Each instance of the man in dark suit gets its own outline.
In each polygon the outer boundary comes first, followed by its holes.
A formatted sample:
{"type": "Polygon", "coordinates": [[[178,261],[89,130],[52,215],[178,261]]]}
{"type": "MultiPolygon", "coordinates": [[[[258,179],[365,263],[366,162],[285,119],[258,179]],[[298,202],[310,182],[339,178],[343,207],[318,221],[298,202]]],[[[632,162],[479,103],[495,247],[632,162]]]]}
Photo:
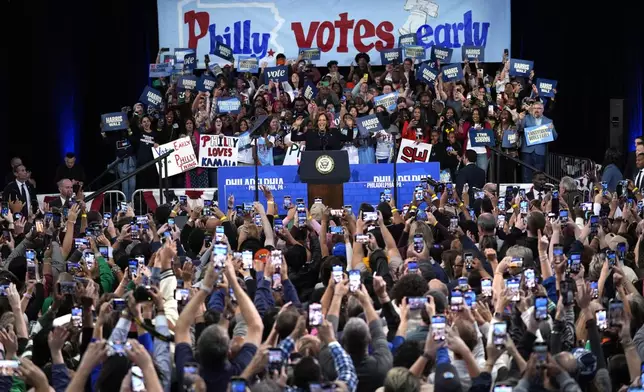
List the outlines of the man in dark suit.
{"type": "Polygon", "coordinates": [[[28,217],[33,214],[38,210],[38,202],[35,188],[31,184],[29,181],[30,174],[26,169],[24,165],[19,165],[15,167],[14,172],[15,180],[9,183],[5,188],[3,192],[4,201],[12,201],[19,200],[24,203],[24,205],[21,212],[24,217],[28,217]]]}
{"type": "Polygon", "coordinates": [[[58,208],[69,207],[69,201],[73,196],[73,183],[71,180],[63,178],[57,183],[60,194],[57,198],[50,202],[49,205],[52,208],[58,208]]]}
{"type": "Polygon", "coordinates": [[[644,139],[641,137],[637,137],[635,140],[635,151],[629,152],[627,160],[626,165],[623,172],[625,179],[629,179],[634,178],[639,171],[636,164],[636,158],[638,153],[644,152],[644,139]]]}
{"type": "Polygon", "coordinates": [[[545,186],[547,180],[545,174],[542,172],[533,172],[532,179],[533,186],[531,190],[527,194],[526,192],[526,197],[531,201],[535,199],[542,200],[549,191],[545,186]]]}
{"type": "Polygon", "coordinates": [[[481,189],[485,186],[486,176],[485,171],[476,165],[477,159],[477,153],[473,150],[467,150],[463,158],[464,167],[460,169],[456,176],[455,184],[458,195],[462,195],[464,184],[468,184],[469,188],[470,200],[474,200],[473,193],[473,188],[477,188],[481,189]]]}

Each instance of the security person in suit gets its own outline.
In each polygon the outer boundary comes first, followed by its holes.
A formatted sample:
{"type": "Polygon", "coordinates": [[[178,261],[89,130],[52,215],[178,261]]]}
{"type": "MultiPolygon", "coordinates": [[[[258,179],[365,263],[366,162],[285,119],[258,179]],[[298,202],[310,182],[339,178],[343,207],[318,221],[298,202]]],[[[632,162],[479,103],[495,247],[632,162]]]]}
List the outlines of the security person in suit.
{"type": "Polygon", "coordinates": [[[464,184],[468,184],[469,186],[470,200],[474,200],[473,193],[473,188],[477,188],[482,189],[485,185],[486,179],[486,175],[485,171],[476,165],[477,159],[477,153],[473,150],[467,150],[463,158],[464,167],[459,170],[457,174],[455,183],[458,194],[462,195],[464,184]]]}
{"type": "Polygon", "coordinates": [[[38,202],[35,188],[32,185],[29,180],[29,174],[24,165],[19,165],[14,168],[15,180],[11,182],[4,188],[3,197],[5,201],[12,201],[19,200],[24,203],[21,213],[25,218],[27,218],[38,210],[38,202]]]}

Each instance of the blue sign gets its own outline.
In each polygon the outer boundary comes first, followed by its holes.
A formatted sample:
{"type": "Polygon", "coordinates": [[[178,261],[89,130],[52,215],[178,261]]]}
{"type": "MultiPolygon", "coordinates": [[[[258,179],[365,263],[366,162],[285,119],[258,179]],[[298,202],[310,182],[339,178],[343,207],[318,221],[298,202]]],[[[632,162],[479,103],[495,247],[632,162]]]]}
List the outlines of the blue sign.
{"type": "Polygon", "coordinates": [[[215,48],[213,52],[214,55],[223,59],[227,61],[231,62],[234,60],[233,51],[231,47],[223,43],[218,41],[215,45],[215,48]]]}
{"type": "Polygon", "coordinates": [[[223,70],[221,68],[219,64],[215,63],[210,63],[209,66],[210,71],[216,76],[223,74],[223,70]]]}
{"type": "Polygon", "coordinates": [[[446,66],[441,67],[441,71],[443,75],[443,81],[447,82],[456,81],[463,79],[463,73],[462,68],[460,64],[451,64],[446,66]]]}
{"type": "Polygon", "coordinates": [[[491,129],[478,129],[470,128],[468,134],[469,139],[472,146],[474,147],[495,146],[495,140],[494,131],[491,129]]]}
{"type": "Polygon", "coordinates": [[[177,87],[180,88],[187,90],[196,90],[197,88],[197,80],[196,76],[192,75],[183,75],[185,76],[181,76],[177,84],[177,87]]]}
{"type": "Polygon", "coordinates": [[[218,113],[227,113],[238,114],[241,107],[241,103],[239,99],[234,97],[232,98],[217,98],[217,105],[218,113]]]}
{"type": "Polygon", "coordinates": [[[557,86],[557,80],[551,80],[547,79],[537,78],[536,83],[537,90],[540,97],[549,97],[551,98],[555,96],[555,90],[557,86]]]}
{"type": "Polygon", "coordinates": [[[421,63],[421,64],[416,71],[416,79],[426,84],[434,83],[435,80],[440,71],[437,69],[433,63],[421,63]]]}
{"type": "Polygon", "coordinates": [[[399,94],[396,90],[395,92],[374,97],[374,107],[381,106],[381,105],[385,107],[389,112],[393,112],[397,106],[397,102],[399,94]]]}
{"type": "Polygon", "coordinates": [[[299,51],[300,56],[305,60],[320,60],[321,54],[321,52],[319,48],[300,48],[299,51]]]}
{"type": "Polygon", "coordinates": [[[116,112],[114,113],[109,113],[101,115],[101,121],[102,125],[101,130],[102,132],[106,132],[127,129],[128,127],[128,120],[127,113],[121,112],[116,112]]]}
{"type": "Polygon", "coordinates": [[[193,70],[195,69],[197,64],[196,55],[195,53],[189,53],[184,56],[183,67],[186,70],[193,70]]]}
{"type": "Polygon", "coordinates": [[[396,48],[392,49],[385,49],[381,51],[380,50],[381,60],[381,64],[384,65],[389,64],[394,62],[398,63],[398,64],[402,62],[402,52],[400,48],[396,48]]]}
{"type": "Polygon", "coordinates": [[[411,58],[419,60],[425,60],[426,56],[426,50],[424,47],[420,46],[406,46],[408,47],[404,47],[404,57],[407,58],[411,58]]]}
{"type": "Polygon", "coordinates": [[[212,92],[216,85],[217,81],[216,79],[212,77],[207,75],[204,72],[197,82],[197,90],[201,92],[205,92],[207,91],[212,92]]]}
{"type": "Polygon", "coordinates": [[[535,145],[542,144],[554,141],[553,128],[553,124],[549,123],[538,126],[529,127],[524,129],[525,138],[527,146],[531,146],[535,145]]]}
{"type": "Polygon", "coordinates": [[[219,0],[198,1],[157,0],[159,45],[172,48],[183,46],[196,49],[198,59],[213,52],[217,42],[222,42],[232,48],[236,61],[242,56],[256,56],[260,62],[267,61],[273,66],[277,54],[296,57],[299,48],[321,48],[320,64],[336,59],[340,66],[349,66],[357,53],[366,52],[376,65],[380,50],[395,48],[400,41],[425,47],[437,46],[454,49],[453,60],[461,59],[461,45],[485,46],[489,62],[501,62],[504,48],[511,47],[511,0],[472,0],[450,1],[423,0],[413,1],[349,1],[295,2],[291,0],[275,0],[265,3],[250,0],[227,2],[219,0]],[[416,36],[414,43],[409,37],[416,36]]]}
{"type": "Polygon", "coordinates": [[[357,124],[356,124],[361,134],[374,133],[381,131],[383,128],[376,114],[360,117],[356,120],[357,124]]]}
{"type": "MultiPolygon", "coordinates": [[[[352,206],[354,213],[358,211],[360,204],[365,203],[377,205],[380,201],[380,193],[385,188],[394,189],[393,178],[393,164],[362,164],[350,166],[351,176],[349,182],[344,184],[344,204],[352,206]]],[[[291,196],[292,200],[303,198],[308,206],[307,195],[307,184],[301,182],[298,173],[298,166],[258,166],[258,173],[259,185],[269,186],[274,196],[281,217],[287,213],[283,208],[283,196],[291,196]]],[[[230,195],[235,195],[236,204],[253,201],[255,188],[255,167],[226,167],[218,169],[218,195],[220,205],[224,205],[230,195]]],[[[421,183],[421,179],[430,176],[436,179],[440,178],[440,165],[436,162],[428,163],[396,164],[397,176],[397,195],[394,195],[399,207],[412,200],[415,187],[421,183]]]]}
{"type": "Polygon", "coordinates": [[[410,33],[412,34],[406,34],[399,36],[398,42],[398,46],[399,48],[403,48],[409,46],[415,46],[416,44],[416,39],[417,37],[415,33],[410,33]]]}
{"type": "Polygon", "coordinates": [[[268,67],[264,69],[264,76],[265,84],[269,84],[269,81],[279,82],[279,83],[288,81],[288,66],[278,66],[276,67],[268,67]]]}
{"type": "Polygon", "coordinates": [[[480,62],[484,62],[485,52],[485,46],[463,46],[461,51],[462,53],[462,60],[465,61],[466,59],[473,62],[477,60],[480,62]]]}
{"type": "Polygon", "coordinates": [[[190,48],[176,48],[174,54],[177,63],[183,63],[184,59],[186,55],[191,53],[195,53],[195,50],[190,48]]]}
{"type": "Polygon", "coordinates": [[[503,148],[517,148],[518,146],[519,137],[517,132],[513,130],[507,130],[503,132],[502,147],[503,148]]]}
{"type": "Polygon", "coordinates": [[[256,73],[258,70],[258,62],[257,58],[253,57],[240,57],[237,62],[237,71],[240,72],[245,72],[256,73]]]}
{"type": "Polygon", "coordinates": [[[173,67],[173,65],[169,63],[163,63],[161,64],[150,64],[149,67],[149,76],[150,78],[154,78],[167,77],[171,75],[173,67]]]}
{"type": "Polygon", "coordinates": [[[146,86],[143,91],[139,99],[143,103],[149,106],[158,108],[163,100],[161,93],[157,90],[148,86],[146,86]]]}
{"type": "Polygon", "coordinates": [[[445,47],[434,46],[431,48],[430,59],[433,60],[439,60],[443,64],[447,64],[451,63],[452,53],[453,55],[453,49],[445,47]]]}
{"type": "Polygon", "coordinates": [[[308,100],[312,100],[316,98],[318,93],[318,89],[314,83],[310,81],[307,80],[305,83],[303,93],[304,98],[308,100]]]}
{"type": "Polygon", "coordinates": [[[509,72],[510,76],[519,77],[529,77],[530,73],[533,68],[533,61],[517,59],[510,59],[509,72]]]}

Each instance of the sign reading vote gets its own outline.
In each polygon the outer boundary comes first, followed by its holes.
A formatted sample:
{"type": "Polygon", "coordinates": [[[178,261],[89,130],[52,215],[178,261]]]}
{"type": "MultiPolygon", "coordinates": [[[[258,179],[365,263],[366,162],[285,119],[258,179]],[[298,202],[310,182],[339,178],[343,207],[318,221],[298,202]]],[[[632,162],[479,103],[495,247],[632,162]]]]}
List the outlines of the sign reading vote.
{"type": "Polygon", "coordinates": [[[222,41],[217,41],[214,49],[213,54],[227,61],[231,62],[234,60],[233,51],[231,47],[221,42],[222,41]]]}
{"type": "Polygon", "coordinates": [[[115,112],[101,115],[101,121],[102,125],[101,131],[105,132],[126,129],[128,128],[128,118],[126,113],[120,112],[115,112]]]}
{"type": "Polygon", "coordinates": [[[238,144],[239,138],[221,135],[201,135],[199,143],[199,167],[211,168],[237,166],[238,156],[238,144]]]}
{"type": "Polygon", "coordinates": [[[172,149],[174,150],[162,163],[161,165],[154,165],[157,167],[157,171],[165,178],[173,176],[187,171],[197,167],[198,161],[193,148],[192,143],[189,137],[186,137],[161,145],[157,148],[151,146],[153,157],[156,159],[161,155],[172,149]],[[167,164],[167,177],[166,177],[163,165],[167,164]]]}
{"type": "Polygon", "coordinates": [[[536,83],[538,93],[540,97],[549,97],[551,98],[555,96],[555,91],[557,84],[557,80],[551,80],[547,79],[537,78],[536,83]]]}
{"type": "Polygon", "coordinates": [[[527,146],[531,146],[551,142],[554,140],[553,129],[553,124],[549,123],[538,126],[529,127],[524,129],[526,144],[527,146]]]}
{"type": "Polygon", "coordinates": [[[235,97],[231,98],[218,98],[217,103],[218,113],[227,113],[238,114],[241,107],[241,103],[239,99],[235,97]]]}
{"type": "Polygon", "coordinates": [[[517,59],[510,59],[509,72],[510,76],[521,77],[528,77],[533,68],[533,61],[517,59]]]}
{"type": "Polygon", "coordinates": [[[169,63],[163,63],[161,64],[150,64],[149,67],[149,77],[151,78],[155,78],[166,77],[170,76],[172,71],[173,65],[169,63]]]}
{"type": "Polygon", "coordinates": [[[143,91],[139,99],[143,103],[150,106],[156,107],[158,108],[162,101],[162,96],[159,91],[148,86],[146,86],[143,91]]]}
{"type": "Polygon", "coordinates": [[[313,82],[309,81],[306,81],[305,84],[303,93],[304,99],[305,97],[308,101],[309,100],[315,99],[318,93],[318,89],[313,82]]]}
{"type": "Polygon", "coordinates": [[[182,88],[188,90],[196,90],[197,88],[197,80],[196,76],[192,75],[185,75],[180,78],[178,83],[177,84],[179,88],[182,88]]]}
{"type": "Polygon", "coordinates": [[[460,64],[451,64],[440,68],[443,75],[443,81],[448,82],[457,81],[463,79],[463,72],[460,64]]]}
{"type": "Polygon", "coordinates": [[[374,97],[374,106],[384,106],[389,112],[393,112],[397,106],[397,101],[399,93],[396,91],[394,92],[374,97]]]}
{"type": "Polygon", "coordinates": [[[480,129],[470,128],[469,133],[469,139],[473,147],[494,146],[495,144],[495,140],[494,133],[492,129],[480,129]]]}
{"type": "Polygon", "coordinates": [[[247,72],[254,73],[258,71],[258,62],[257,58],[253,57],[246,57],[244,58],[239,58],[237,64],[237,70],[240,72],[247,72]]]}
{"type": "Polygon", "coordinates": [[[196,67],[197,63],[196,54],[194,53],[189,53],[184,56],[184,59],[183,66],[185,70],[194,70],[196,67]]]}
{"type": "Polygon", "coordinates": [[[279,83],[288,81],[288,66],[279,66],[275,67],[269,67],[265,68],[264,72],[265,78],[265,84],[269,84],[269,81],[279,82],[279,83]]]}
{"type": "Polygon", "coordinates": [[[363,133],[369,132],[370,133],[374,133],[383,130],[383,128],[376,115],[372,114],[367,116],[361,117],[357,119],[357,125],[359,130],[363,133]]]}
{"type": "Polygon", "coordinates": [[[300,56],[305,60],[320,60],[321,54],[320,49],[318,48],[300,48],[299,51],[300,56]]]}
{"type": "Polygon", "coordinates": [[[453,49],[449,48],[441,47],[437,46],[433,46],[431,50],[431,55],[430,59],[433,60],[438,60],[442,63],[450,63],[453,51],[453,49]]]}
{"type": "Polygon", "coordinates": [[[467,60],[474,61],[478,60],[480,62],[484,62],[485,47],[481,46],[468,46],[464,45],[462,48],[462,57],[463,61],[467,60]]]}
{"type": "Polygon", "coordinates": [[[383,65],[390,64],[394,62],[400,63],[402,55],[401,50],[400,48],[395,48],[393,49],[389,49],[383,50],[380,52],[381,58],[381,64],[383,65]]]}
{"type": "Polygon", "coordinates": [[[401,139],[400,146],[399,155],[398,153],[397,163],[407,163],[428,162],[430,158],[431,154],[432,145],[428,143],[421,143],[417,142],[407,139],[401,139]]]}
{"type": "Polygon", "coordinates": [[[404,48],[404,57],[407,58],[411,58],[420,60],[424,60],[426,57],[426,51],[424,47],[420,46],[408,46],[404,48]]]}
{"type": "Polygon", "coordinates": [[[199,79],[197,83],[197,90],[201,92],[211,91],[215,88],[216,84],[216,79],[212,77],[205,74],[203,74],[199,79]]]}
{"type": "Polygon", "coordinates": [[[416,45],[417,41],[417,34],[413,33],[411,34],[406,34],[399,36],[398,47],[404,48],[404,47],[416,45]]]}
{"type": "Polygon", "coordinates": [[[422,82],[426,84],[434,83],[439,71],[433,64],[422,63],[417,70],[416,75],[417,79],[422,82]]]}

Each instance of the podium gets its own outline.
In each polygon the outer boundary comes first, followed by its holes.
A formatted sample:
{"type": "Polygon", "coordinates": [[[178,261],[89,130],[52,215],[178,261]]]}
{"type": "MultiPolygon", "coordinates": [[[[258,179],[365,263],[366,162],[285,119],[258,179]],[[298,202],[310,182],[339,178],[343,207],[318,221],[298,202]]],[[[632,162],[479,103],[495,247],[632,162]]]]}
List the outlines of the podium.
{"type": "Polygon", "coordinates": [[[350,169],[347,151],[337,150],[329,150],[327,151],[303,151],[300,163],[299,175],[302,182],[307,184],[307,192],[309,203],[309,208],[313,203],[313,201],[317,196],[323,199],[324,204],[334,209],[341,209],[344,203],[343,194],[343,184],[350,179],[350,169]]]}

